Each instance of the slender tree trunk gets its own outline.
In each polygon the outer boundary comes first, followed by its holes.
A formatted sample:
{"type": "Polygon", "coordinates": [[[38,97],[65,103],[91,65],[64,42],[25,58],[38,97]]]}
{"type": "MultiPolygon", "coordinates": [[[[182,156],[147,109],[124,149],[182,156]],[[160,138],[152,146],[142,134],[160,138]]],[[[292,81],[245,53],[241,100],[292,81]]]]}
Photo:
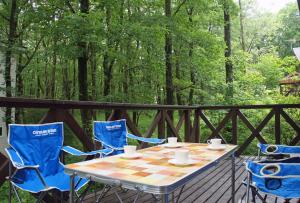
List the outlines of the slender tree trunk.
{"type": "MultiPolygon", "coordinates": [[[[168,21],[166,26],[165,41],[165,55],[166,75],[166,104],[171,105],[175,104],[174,103],[174,92],[173,83],[172,56],[172,39],[171,26],[172,8],[172,4],[171,0],[165,0],[165,15],[168,21]]],[[[173,121],[173,112],[168,110],[168,114],[172,121],[173,121]]],[[[168,136],[171,136],[171,131],[169,127],[168,126],[167,132],[168,136]]]]}
{"type": "MultiPolygon", "coordinates": [[[[175,64],[175,72],[177,80],[180,80],[181,79],[180,68],[180,58],[179,60],[180,54],[179,56],[180,52],[180,48],[176,49],[174,49],[175,59],[176,57],[175,64]]],[[[183,105],[182,96],[179,88],[177,86],[176,88],[176,92],[177,104],[179,105],[183,105]]]]}
{"type": "Polygon", "coordinates": [[[229,4],[228,0],[225,0],[224,3],[224,40],[226,45],[225,54],[225,61],[226,77],[227,89],[226,93],[226,97],[229,98],[233,97],[233,68],[231,60],[231,22],[230,15],[229,4]]]}
{"type": "MultiPolygon", "coordinates": [[[[79,100],[83,101],[87,101],[89,99],[88,92],[88,73],[87,75],[88,67],[88,48],[87,50],[88,45],[87,42],[83,41],[79,41],[78,44],[81,53],[78,59],[78,78],[79,96],[79,100]]],[[[83,126],[85,132],[88,136],[92,136],[91,121],[89,110],[83,109],[81,111],[81,118],[83,126]]],[[[80,12],[84,14],[88,14],[89,10],[89,0],[80,0],[80,12]]]]}
{"type": "MultiPolygon", "coordinates": [[[[24,88],[23,79],[21,74],[22,70],[22,65],[21,67],[22,61],[22,54],[19,54],[18,60],[19,60],[17,65],[16,76],[16,96],[20,97],[23,96],[24,96],[24,88]]],[[[17,123],[23,123],[23,119],[24,115],[23,112],[24,114],[23,108],[16,108],[15,121],[17,123]]],[[[19,44],[22,44],[22,40],[20,40],[21,43],[19,44]]]]}
{"type": "Polygon", "coordinates": [[[104,78],[104,87],[103,91],[104,97],[108,96],[110,94],[110,90],[112,77],[112,67],[110,63],[111,63],[109,55],[109,49],[111,48],[112,44],[111,40],[109,36],[110,31],[111,15],[111,9],[109,4],[106,8],[106,23],[108,36],[106,41],[107,45],[107,49],[104,54],[103,59],[104,78]]]}
{"type": "MultiPolygon", "coordinates": [[[[11,97],[12,95],[11,75],[11,65],[12,57],[13,53],[12,50],[15,44],[16,40],[18,16],[17,4],[17,0],[11,0],[10,2],[11,4],[9,22],[8,41],[7,50],[5,54],[5,73],[4,73],[6,89],[6,97],[11,97]]],[[[5,117],[6,125],[10,124],[12,120],[11,117],[12,112],[11,108],[6,108],[5,115],[5,117]]]]}
{"type": "Polygon", "coordinates": [[[68,69],[69,65],[68,60],[65,60],[64,65],[64,67],[62,67],[63,75],[62,73],[63,79],[63,95],[64,99],[71,100],[70,82],[69,77],[69,67],[68,69]]]}
{"type": "MultiPolygon", "coordinates": [[[[107,98],[111,93],[111,87],[112,75],[113,67],[115,60],[114,58],[109,55],[109,49],[110,51],[113,47],[113,41],[110,36],[111,34],[111,23],[112,11],[110,5],[107,5],[105,9],[106,14],[106,18],[107,36],[106,43],[107,49],[104,53],[103,58],[103,68],[104,74],[103,95],[107,98]]],[[[106,119],[108,118],[110,113],[108,111],[105,115],[106,119]]]]}
{"type": "Polygon", "coordinates": [[[165,34],[165,54],[166,74],[166,103],[169,105],[173,105],[174,103],[174,94],[173,85],[172,66],[172,36],[170,23],[171,19],[171,0],[165,0],[165,16],[166,16],[168,21],[167,24],[166,28],[167,30],[165,34]]]}
{"type": "Polygon", "coordinates": [[[56,78],[56,69],[57,63],[56,46],[56,37],[54,37],[53,45],[54,47],[52,58],[52,68],[51,72],[50,87],[50,98],[53,99],[55,98],[55,94],[56,78]]]}
{"type": "Polygon", "coordinates": [[[246,49],[244,37],[244,17],[242,5],[242,1],[241,3],[242,0],[239,0],[240,16],[240,32],[241,46],[243,51],[247,50],[246,49]]]}
{"type": "MultiPolygon", "coordinates": [[[[189,55],[188,53],[190,60],[191,64],[190,69],[190,75],[192,86],[190,89],[189,96],[189,105],[193,105],[194,90],[196,83],[196,69],[193,63],[192,64],[193,52],[193,42],[190,42],[189,45],[189,55]]],[[[193,21],[192,16],[193,12],[193,8],[189,8],[188,11],[189,21],[191,28],[193,25],[193,21]]]]}
{"type": "MultiPolygon", "coordinates": [[[[97,99],[96,84],[97,68],[97,64],[96,51],[94,46],[91,46],[91,86],[92,92],[91,99],[92,101],[96,101],[97,99]]],[[[96,110],[92,110],[92,115],[94,120],[97,120],[97,112],[96,110]]]]}
{"type": "Polygon", "coordinates": [[[77,86],[76,83],[77,85],[76,78],[77,73],[76,71],[77,67],[76,64],[76,60],[74,60],[73,63],[73,81],[72,88],[73,86],[72,90],[73,88],[72,93],[72,99],[75,99],[77,90],[77,86]]]}

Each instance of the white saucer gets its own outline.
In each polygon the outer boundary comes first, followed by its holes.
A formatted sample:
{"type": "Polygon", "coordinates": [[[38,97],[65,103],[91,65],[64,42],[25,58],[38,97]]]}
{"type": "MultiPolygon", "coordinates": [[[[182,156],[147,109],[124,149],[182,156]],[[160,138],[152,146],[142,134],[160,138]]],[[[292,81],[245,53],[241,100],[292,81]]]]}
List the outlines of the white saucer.
{"type": "Polygon", "coordinates": [[[121,158],[128,159],[136,159],[142,157],[142,154],[138,153],[128,155],[128,154],[123,153],[123,154],[120,155],[121,158]]]}
{"type": "Polygon", "coordinates": [[[185,162],[179,162],[175,159],[170,159],[169,161],[168,159],[168,163],[175,165],[181,166],[185,166],[192,165],[198,162],[197,160],[190,159],[185,162]]]}
{"type": "Polygon", "coordinates": [[[225,150],[226,149],[226,145],[221,145],[215,146],[209,145],[206,147],[210,150],[214,150],[218,151],[225,150]]]}
{"type": "Polygon", "coordinates": [[[167,144],[169,143],[162,145],[167,148],[178,148],[182,147],[182,145],[178,143],[174,145],[175,144],[167,144]]]}

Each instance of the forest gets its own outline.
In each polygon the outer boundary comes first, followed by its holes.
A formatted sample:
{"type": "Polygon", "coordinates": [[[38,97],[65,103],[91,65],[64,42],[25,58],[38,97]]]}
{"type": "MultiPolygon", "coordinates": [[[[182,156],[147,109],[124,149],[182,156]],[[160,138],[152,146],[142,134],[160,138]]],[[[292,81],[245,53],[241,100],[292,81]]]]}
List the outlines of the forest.
{"type": "MultiPolygon", "coordinates": [[[[3,59],[1,63],[5,84],[1,89],[2,95],[8,97],[15,96],[19,97],[70,100],[155,104],[202,105],[299,103],[299,94],[280,94],[279,81],[288,75],[299,71],[299,62],[293,53],[293,47],[300,47],[300,35],[299,12],[296,1],[288,4],[277,13],[257,9],[257,2],[253,0],[157,0],[113,0],[107,1],[81,0],[77,1],[65,0],[54,0],[50,1],[40,0],[0,0],[0,46],[3,59]],[[15,77],[10,72],[15,71],[15,77]],[[11,69],[15,63],[15,70],[11,69]]],[[[97,116],[92,111],[82,110],[80,115],[83,125],[87,130],[91,120],[97,116]]],[[[16,123],[26,122],[24,111],[16,109],[16,123]]],[[[6,122],[10,123],[10,108],[6,112],[6,122]]]]}
{"type": "MultiPolygon", "coordinates": [[[[292,96],[284,97],[280,95],[278,81],[288,74],[296,71],[299,63],[294,56],[291,48],[299,46],[300,34],[299,15],[296,1],[289,4],[276,14],[258,10],[254,0],[241,0],[237,1],[227,0],[167,0],[163,1],[135,0],[118,0],[104,1],[82,0],[76,1],[66,0],[38,1],[0,0],[0,37],[3,50],[5,68],[4,72],[6,88],[1,90],[6,97],[15,96],[72,100],[88,100],[110,102],[151,103],[188,105],[199,104],[247,104],[292,102],[298,100],[292,96]],[[16,85],[12,85],[13,80],[10,74],[10,62],[13,57],[16,61],[16,85]]],[[[17,119],[23,119],[20,113],[17,119]]]]}
{"type": "MultiPolygon", "coordinates": [[[[278,12],[259,9],[256,0],[77,0],[0,0],[0,69],[3,80],[0,89],[0,95],[6,97],[19,97],[47,99],[131,103],[181,105],[232,105],[255,104],[299,104],[299,92],[294,94],[285,94],[281,92],[280,81],[287,76],[300,72],[300,64],[293,52],[293,48],[300,47],[300,15],[296,0],[287,4],[278,12]]],[[[37,122],[42,113],[38,110],[32,111],[16,109],[15,121],[11,119],[11,109],[7,108],[5,120],[7,124],[13,122],[20,123],[37,122]]],[[[108,117],[90,110],[71,111],[82,124],[84,129],[91,134],[91,121],[108,117]]],[[[139,111],[132,114],[146,114],[140,121],[136,117],[135,121],[144,131],[153,113],[139,111]]],[[[263,118],[265,112],[254,112],[249,109],[250,120],[254,122],[263,118]]],[[[300,113],[299,109],[288,112],[299,124],[300,113]]],[[[210,113],[212,122],[220,121],[220,113],[210,113]]],[[[248,136],[245,129],[240,129],[241,138],[248,136]]],[[[282,129],[291,132],[292,130],[285,124],[282,129]]],[[[289,140],[291,135],[284,135],[283,139],[289,140]]],[[[76,145],[76,139],[67,141],[76,145]]],[[[272,126],[265,131],[270,133],[272,126]]],[[[6,191],[7,184],[2,191],[6,191]]],[[[174,120],[178,119],[175,113],[174,120]]],[[[203,135],[207,134],[204,128],[203,135]]],[[[274,139],[269,137],[268,142],[274,139]]]]}
{"type": "MultiPolygon", "coordinates": [[[[288,75],[299,71],[299,62],[293,52],[293,47],[300,47],[300,33],[299,12],[296,0],[292,1],[276,13],[267,10],[257,9],[257,1],[253,0],[124,0],[81,0],[77,1],[71,0],[0,0],[0,48],[2,56],[1,70],[5,80],[1,88],[1,95],[32,98],[107,102],[182,105],[274,104],[289,103],[299,103],[299,94],[284,94],[280,92],[279,81],[288,75]]],[[[97,120],[97,113],[87,110],[82,110],[79,116],[84,128],[90,129],[91,120],[97,120]]],[[[15,123],[25,123],[31,121],[27,119],[39,113],[24,112],[24,109],[16,109],[15,123]]],[[[11,110],[7,109],[5,118],[7,123],[11,122],[11,110]]]]}

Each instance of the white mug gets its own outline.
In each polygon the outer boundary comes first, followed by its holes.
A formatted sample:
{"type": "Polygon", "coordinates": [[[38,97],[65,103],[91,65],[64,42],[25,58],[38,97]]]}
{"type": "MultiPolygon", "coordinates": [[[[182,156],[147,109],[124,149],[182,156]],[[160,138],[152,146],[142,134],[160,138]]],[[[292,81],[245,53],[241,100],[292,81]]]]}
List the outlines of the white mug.
{"type": "Polygon", "coordinates": [[[186,163],[188,161],[189,157],[189,150],[179,150],[175,151],[175,160],[180,163],[186,163]]]}
{"type": "Polygon", "coordinates": [[[132,145],[128,145],[124,146],[124,151],[126,155],[132,155],[136,153],[136,146],[132,145]]]}
{"type": "Polygon", "coordinates": [[[171,145],[176,145],[177,143],[177,137],[168,137],[168,143],[171,145]]]}
{"type": "Polygon", "coordinates": [[[221,145],[221,143],[222,139],[211,139],[206,141],[208,142],[207,143],[212,146],[217,146],[221,145]]]}

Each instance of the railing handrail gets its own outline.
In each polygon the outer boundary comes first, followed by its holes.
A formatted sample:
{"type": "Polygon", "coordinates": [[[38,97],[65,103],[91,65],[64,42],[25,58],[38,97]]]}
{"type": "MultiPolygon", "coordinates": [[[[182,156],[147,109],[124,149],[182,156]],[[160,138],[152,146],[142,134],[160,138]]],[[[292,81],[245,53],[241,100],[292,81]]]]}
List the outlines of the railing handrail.
{"type": "Polygon", "coordinates": [[[0,107],[6,107],[29,108],[48,108],[61,109],[59,108],[68,109],[123,109],[132,110],[136,109],[145,110],[191,110],[195,109],[206,110],[217,110],[240,109],[256,109],[279,108],[300,108],[300,104],[274,104],[252,105],[212,105],[214,106],[206,105],[196,105],[192,106],[182,105],[169,105],[147,104],[126,103],[104,102],[87,101],[65,100],[43,99],[37,99],[17,97],[0,97],[0,107]]]}

